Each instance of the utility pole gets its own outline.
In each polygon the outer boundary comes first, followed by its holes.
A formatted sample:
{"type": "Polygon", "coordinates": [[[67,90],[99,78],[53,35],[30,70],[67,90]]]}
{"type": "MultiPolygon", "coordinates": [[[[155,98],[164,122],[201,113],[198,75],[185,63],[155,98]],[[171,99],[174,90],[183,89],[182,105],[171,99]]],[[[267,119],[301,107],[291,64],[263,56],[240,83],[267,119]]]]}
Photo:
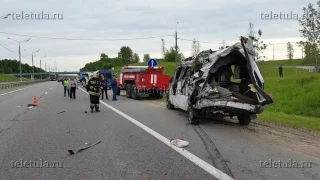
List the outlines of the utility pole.
{"type": "MultiPolygon", "coordinates": [[[[41,71],[41,59],[40,59],[40,71],[41,71]]],[[[42,80],[42,74],[41,74],[41,80],[42,80]]],[[[42,73],[42,72],[41,72],[42,73]]]]}
{"type": "MultiPolygon", "coordinates": [[[[41,67],[42,69],[41,62],[41,57],[40,60],[40,70],[42,70],[41,67]]],[[[47,57],[46,56],[46,55],[42,57],[43,58],[47,57]]],[[[42,78],[42,73],[41,75],[41,80],[42,78]]]]}
{"type": "MultiPolygon", "coordinates": [[[[38,52],[41,50],[39,49],[36,51],[32,52],[32,73],[33,73],[31,77],[32,80],[34,80],[34,68],[33,59],[34,53],[38,52]]],[[[26,49],[23,50],[28,51],[26,49]]]]}
{"type": "Polygon", "coordinates": [[[33,58],[33,52],[32,54],[32,72],[33,74],[31,80],[34,80],[34,71],[33,58]]]}
{"type": "Polygon", "coordinates": [[[274,43],[273,46],[273,60],[275,60],[274,47],[274,43]]]}
{"type": "MultiPolygon", "coordinates": [[[[12,40],[16,42],[18,42],[19,46],[19,62],[20,66],[19,64],[20,68],[19,67],[20,71],[20,81],[22,81],[22,75],[21,60],[21,51],[20,44],[24,42],[28,42],[31,38],[27,39],[28,40],[19,41],[12,39],[8,37],[8,39],[12,40]]],[[[10,15],[9,13],[8,15],[10,15]]]]}
{"type": "Polygon", "coordinates": [[[19,66],[20,72],[20,81],[22,81],[22,74],[21,61],[21,55],[20,42],[19,43],[19,62],[20,66],[19,64],[20,68],[19,66]]]}
{"type": "Polygon", "coordinates": [[[179,22],[177,22],[176,25],[175,39],[175,49],[176,53],[175,58],[176,66],[177,68],[178,53],[178,49],[177,40],[178,39],[177,34],[177,26],[179,22]]]}
{"type": "Polygon", "coordinates": [[[304,54],[303,49],[303,45],[302,48],[302,60],[303,58],[303,52],[304,54]]]}

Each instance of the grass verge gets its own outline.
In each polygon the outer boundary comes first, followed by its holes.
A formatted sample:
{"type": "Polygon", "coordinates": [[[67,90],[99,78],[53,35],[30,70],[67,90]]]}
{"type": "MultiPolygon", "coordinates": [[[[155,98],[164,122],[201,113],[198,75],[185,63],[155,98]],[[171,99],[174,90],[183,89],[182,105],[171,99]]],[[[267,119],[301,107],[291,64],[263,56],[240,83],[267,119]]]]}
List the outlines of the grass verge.
{"type": "Polygon", "coordinates": [[[16,77],[6,74],[0,74],[0,83],[9,82],[11,82],[20,81],[20,79],[16,77]]]}

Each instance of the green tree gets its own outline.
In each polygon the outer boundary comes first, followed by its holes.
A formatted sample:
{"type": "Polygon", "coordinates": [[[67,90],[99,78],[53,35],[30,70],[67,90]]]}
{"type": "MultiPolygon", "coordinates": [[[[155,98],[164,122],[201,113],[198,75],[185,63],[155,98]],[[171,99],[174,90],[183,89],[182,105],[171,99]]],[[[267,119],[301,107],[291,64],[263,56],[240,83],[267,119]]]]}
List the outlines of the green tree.
{"type": "Polygon", "coordinates": [[[144,54],[143,58],[143,62],[148,62],[150,59],[150,55],[148,54],[144,54]]]}
{"type": "Polygon", "coordinates": [[[292,60],[293,59],[294,51],[293,46],[289,41],[287,44],[287,58],[288,56],[289,60],[292,60]]]}
{"type": "Polygon", "coordinates": [[[140,62],[140,58],[138,54],[136,53],[134,53],[133,60],[134,63],[136,63],[140,62]]]}
{"type": "Polygon", "coordinates": [[[133,52],[131,48],[127,46],[123,46],[120,49],[119,53],[118,51],[118,58],[122,59],[122,61],[126,64],[133,62],[133,52]]]}
{"type": "Polygon", "coordinates": [[[254,25],[250,20],[249,22],[249,31],[248,35],[253,41],[253,43],[254,53],[257,60],[262,60],[262,59],[267,57],[262,55],[263,53],[267,48],[267,44],[266,44],[261,40],[262,32],[260,28],[258,31],[258,37],[254,29],[254,25]]]}
{"type": "MultiPolygon", "coordinates": [[[[165,56],[164,61],[171,62],[175,62],[176,52],[174,47],[170,47],[169,51],[168,49],[165,56]]],[[[183,54],[179,52],[179,48],[178,46],[178,51],[177,56],[178,54],[177,61],[180,62],[184,59],[184,58],[183,54]]]]}
{"type": "Polygon", "coordinates": [[[320,1],[318,0],[316,6],[317,6],[315,9],[314,4],[309,3],[307,7],[303,7],[303,11],[304,17],[300,19],[299,20],[300,27],[299,31],[301,35],[305,40],[306,41],[301,41],[297,43],[298,45],[304,49],[305,54],[305,58],[304,63],[315,63],[317,71],[319,71],[318,64],[319,55],[320,35],[320,1]]]}

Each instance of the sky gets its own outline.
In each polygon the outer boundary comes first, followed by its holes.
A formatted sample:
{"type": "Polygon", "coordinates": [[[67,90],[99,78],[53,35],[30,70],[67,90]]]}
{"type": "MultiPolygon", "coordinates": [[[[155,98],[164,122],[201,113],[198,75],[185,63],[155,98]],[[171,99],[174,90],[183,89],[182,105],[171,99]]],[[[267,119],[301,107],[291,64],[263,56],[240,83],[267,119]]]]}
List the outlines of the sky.
{"type": "MultiPolygon", "coordinates": [[[[315,0],[310,1],[300,0],[230,0],[226,1],[216,0],[133,0],[92,0],[88,1],[82,0],[1,0],[0,14],[0,59],[19,59],[17,41],[22,41],[31,38],[28,42],[21,43],[22,62],[32,65],[31,54],[40,48],[39,52],[34,53],[34,65],[40,68],[40,58],[42,69],[45,63],[47,68],[54,66],[55,61],[59,71],[77,71],[87,63],[97,61],[101,53],[105,53],[110,57],[115,57],[122,46],[128,46],[143,59],[143,54],[149,53],[152,58],[162,58],[161,49],[161,38],[163,38],[167,49],[175,45],[174,33],[177,29],[178,36],[178,46],[185,57],[191,56],[192,39],[196,37],[200,42],[201,50],[216,49],[222,45],[223,39],[229,46],[239,41],[239,36],[247,36],[249,21],[253,22],[255,31],[261,29],[263,33],[261,39],[267,44],[271,43],[264,54],[268,60],[273,60],[273,53],[275,59],[286,59],[286,43],[302,40],[299,30],[299,23],[296,17],[303,17],[302,7],[307,7],[308,3],[316,4],[315,0]],[[280,13],[290,15],[285,19],[271,19],[267,17],[278,15],[280,18],[280,13]],[[8,13],[12,14],[5,19],[1,18],[8,13]],[[47,15],[51,18],[56,17],[56,19],[46,20],[47,15]],[[136,38],[156,37],[149,39],[136,39],[136,38]],[[52,39],[34,37],[34,36],[47,37],[52,39]],[[85,40],[69,40],[71,39],[87,39],[85,40]],[[39,14],[35,19],[34,14],[39,14]],[[26,18],[21,19],[22,15],[26,18]]],[[[302,58],[301,48],[294,45],[294,58],[302,58]]]]}

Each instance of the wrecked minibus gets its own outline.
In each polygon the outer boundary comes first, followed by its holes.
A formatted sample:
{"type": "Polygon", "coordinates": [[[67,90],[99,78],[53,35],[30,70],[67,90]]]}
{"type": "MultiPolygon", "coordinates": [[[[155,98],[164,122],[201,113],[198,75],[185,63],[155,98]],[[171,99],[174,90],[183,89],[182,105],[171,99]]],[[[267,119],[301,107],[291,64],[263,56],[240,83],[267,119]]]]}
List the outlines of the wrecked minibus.
{"type": "Polygon", "coordinates": [[[230,118],[237,116],[239,123],[245,125],[249,125],[252,120],[256,118],[256,114],[262,113],[266,105],[274,103],[272,99],[264,90],[264,80],[256,63],[255,59],[252,39],[244,37],[240,37],[240,42],[221,50],[213,51],[211,49],[201,52],[195,56],[187,58],[176,68],[174,75],[170,78],[169,90],[167,93],[167,108],[170,109],[176,108],[188,111],[189,115],[188,119],[190,124],[198,124],[201,117],[210,115],[230,116],[230,118]]]}

